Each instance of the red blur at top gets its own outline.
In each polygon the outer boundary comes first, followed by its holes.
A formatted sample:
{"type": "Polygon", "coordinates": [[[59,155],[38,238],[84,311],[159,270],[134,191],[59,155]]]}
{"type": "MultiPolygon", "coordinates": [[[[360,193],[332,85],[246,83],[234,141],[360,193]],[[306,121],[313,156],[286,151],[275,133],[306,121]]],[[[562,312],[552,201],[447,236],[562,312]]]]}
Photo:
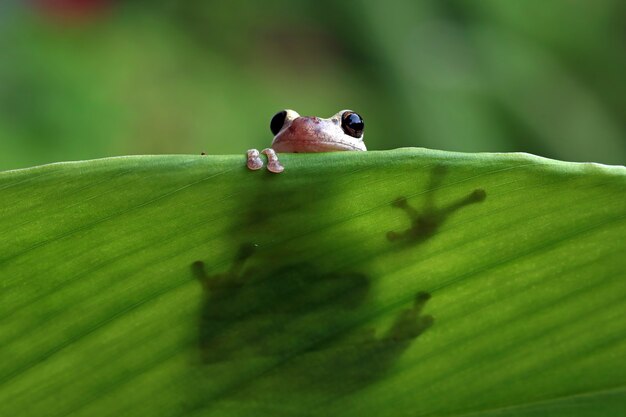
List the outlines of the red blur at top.
{"type": "Polygon", "coordinates": [[[111,0],[32,0],[33,6],[46,17],[69,23],[72,22],[83,22],[91,20],[101,15],[104,11],[108,10],[112,2],[111,0]]]}

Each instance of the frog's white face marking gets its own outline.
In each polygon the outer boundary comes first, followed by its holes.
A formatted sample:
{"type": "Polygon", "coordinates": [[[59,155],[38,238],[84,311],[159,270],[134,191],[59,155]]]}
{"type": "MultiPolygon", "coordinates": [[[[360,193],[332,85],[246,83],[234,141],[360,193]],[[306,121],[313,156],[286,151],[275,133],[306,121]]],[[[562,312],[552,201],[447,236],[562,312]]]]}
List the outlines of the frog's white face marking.
{"type": "Polygon", "coordinates": [[[270,127],[275,136],[271,147],[278,152],[319,152],[342,151],[365,151],[366,147],[363,140],[364,121],[358,114],[350,110],[344,110],[340,111],[328,119],[314,117],[300,116],[297,112],[288,109],[277,113],[272,119],[270,127]]]}

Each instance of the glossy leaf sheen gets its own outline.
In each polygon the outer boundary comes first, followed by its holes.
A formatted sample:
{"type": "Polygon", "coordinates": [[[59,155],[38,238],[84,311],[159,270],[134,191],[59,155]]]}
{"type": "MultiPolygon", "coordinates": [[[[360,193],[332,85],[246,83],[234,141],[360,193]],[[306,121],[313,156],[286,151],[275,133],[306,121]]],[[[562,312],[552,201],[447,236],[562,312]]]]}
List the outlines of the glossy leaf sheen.
{"type": "Polygon", "coordinates": [[[0,173],[0,416],[176,416],[520,416],[621,415],[626,409],[626,168],[566,163],[520,154],[463,154],[413,149],[380,152],[282,155],[286,171],[281,175],[246,170],[244,156],[137,156],[52,165],[0,173]]]}

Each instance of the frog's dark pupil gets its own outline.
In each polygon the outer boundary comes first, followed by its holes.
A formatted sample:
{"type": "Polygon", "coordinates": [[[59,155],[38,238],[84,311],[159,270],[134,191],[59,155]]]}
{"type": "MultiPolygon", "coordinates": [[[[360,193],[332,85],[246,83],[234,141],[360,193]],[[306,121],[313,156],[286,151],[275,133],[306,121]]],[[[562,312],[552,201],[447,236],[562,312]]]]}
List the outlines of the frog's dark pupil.
{"type": "Polygon", "coordinates": [[[272,118],[270,123],[270,127],[271,131],[274,135],[278,134],[283,126],[286,118],[287,112],[284,110],[275,114],[272,118]]]}
{"type": "Polygon", "coordinates": [[[342,116],[342,128],[344,132],[348,135],[356,138],[360,138],[362,136],[364,128],[364,122],[362,118],[356,113],[352,112],[345,112],[342,116]]]}

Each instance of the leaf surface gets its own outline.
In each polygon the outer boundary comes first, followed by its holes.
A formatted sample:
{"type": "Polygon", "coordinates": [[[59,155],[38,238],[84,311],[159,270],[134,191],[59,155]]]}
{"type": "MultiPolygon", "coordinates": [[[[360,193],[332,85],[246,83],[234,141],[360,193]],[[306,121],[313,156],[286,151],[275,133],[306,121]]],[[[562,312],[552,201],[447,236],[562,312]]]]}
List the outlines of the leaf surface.
{"type": "Polygon", "coordinates": [[[626,409],[626,168],[560,162],[522,154],[465,154],[416,149],[377,152],[281,155],[286,171],[281,175],[246,170],[243,156],[140,156],[55,164],[0,174],[0,415],[49,416],[191,415],[196,416],[601,416],[622,414],[626,409]]]}

